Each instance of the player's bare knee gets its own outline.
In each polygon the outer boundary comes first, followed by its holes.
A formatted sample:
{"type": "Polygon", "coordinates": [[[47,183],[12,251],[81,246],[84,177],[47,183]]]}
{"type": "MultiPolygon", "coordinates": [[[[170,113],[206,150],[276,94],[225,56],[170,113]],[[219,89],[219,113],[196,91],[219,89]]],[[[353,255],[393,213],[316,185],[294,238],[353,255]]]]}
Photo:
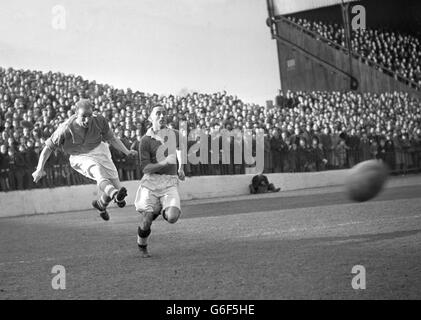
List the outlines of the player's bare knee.
{"type": "Polygon", "coordinates": [[[108,179],[102,179],[97,181],[97,185],[100,190],[104,190],[106,186],[110,185],[111,184],[112,184],[110,180],[108,179]]]}
{"type": "Polygon", "coordinates": [[[165,210],[165,218],[169,223],[173,223],[177,222],[180,216],[181,212],[178,208],[174,207],[170,207],[165,210]]]}

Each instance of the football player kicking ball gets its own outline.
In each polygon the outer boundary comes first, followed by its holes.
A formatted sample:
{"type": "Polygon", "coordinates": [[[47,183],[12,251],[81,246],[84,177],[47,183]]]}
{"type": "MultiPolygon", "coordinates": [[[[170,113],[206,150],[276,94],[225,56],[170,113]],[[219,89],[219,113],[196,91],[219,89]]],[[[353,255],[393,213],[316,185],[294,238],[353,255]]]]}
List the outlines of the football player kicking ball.
{"type": "Polygon", "coordinates": [[[153,108],[149,117],[152,126],[142,138],[139,144],[139,148],[141,163],[141,169],[145,175],[141,179],[135,200],[135,207],[140,215],[140,225],[138,229],[137,243],[143,257],[150,257],[147,247],[147,239],[151,232],[151,226],[153,221],[162,213],[163,218],[170,223],[175,223],[181,215],[180,200],[178,189],[179,179],[184,181],[185,177],[179,144],[178,131],[167,128],[166,124],[166,111],[162,106],[158,105],[153,108]],[[166,149],[169,156],[161,155],[162,145],[166,142],[164,138],[170,136],[175,139],[170,141],[176,144],[174,150],[176,152],[171,152],[171,148],[166,149]],[[179,163],[177,168],[177,158],[179,163]]]}
{"type": "Polygon", "coordinates": [[[124,207],[126,203],[124,199],[127,195],[127,189],[121,186],[116,168],[112,160],[108,145],[102,141],[107,141],[118,150],[128,156],[130,155],[135,156],[138,152],[134,150],[129,151],[119,139],[115,137],[110,128],[106,119],[101,115],[93,113],[93,107],[88,99],[81,99],[76,105],[76,113],[60,125],[48,140],[46,140],[46,145],[41,153],[36,171],[32,174],[35,183],[39,181],[45,174],[44,169],[44,165],[53,151],[57,148],[62,147],[63,151],[70,154],[70,164],[72,168],[88,178],[96,181],[100,195],[100,199],[92,201],[92,206],[97,209],[103,220],[110,220],[106,208],[113,199],[120,208],[124,207]]]}

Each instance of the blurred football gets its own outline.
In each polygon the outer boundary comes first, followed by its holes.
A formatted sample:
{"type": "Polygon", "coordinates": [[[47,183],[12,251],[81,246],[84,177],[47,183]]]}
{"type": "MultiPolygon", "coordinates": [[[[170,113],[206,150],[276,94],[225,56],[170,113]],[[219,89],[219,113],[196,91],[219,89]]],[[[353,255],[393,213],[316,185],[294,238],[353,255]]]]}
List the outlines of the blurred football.
{"type": "Polygon", "coordinates": [[[363,202],[371,199],[378,195],[382,189],[388,177],[388,168],[382,161],[376,160],[369,160],[360,163],[351,168],[345,182],[345,187],[349,198],[354,201],[363,202]]]}

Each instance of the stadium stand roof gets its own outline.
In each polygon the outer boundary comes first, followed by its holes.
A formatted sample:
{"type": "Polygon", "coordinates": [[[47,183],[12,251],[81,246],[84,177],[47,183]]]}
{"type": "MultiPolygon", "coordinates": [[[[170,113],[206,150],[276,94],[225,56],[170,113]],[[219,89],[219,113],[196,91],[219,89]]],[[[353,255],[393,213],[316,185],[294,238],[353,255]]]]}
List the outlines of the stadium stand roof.
{"type": "MultiPolygon", "coordinates": [[[[340,4],[342,3],[342,0],[293,0],[295,1],[287,0],[272,0],[273,4],[274,12],[275,16],[279,15],[283,15],[295,13],[324,7],[340,4]]],[[[359,0],[343,0],[344,3],[351,2],[355,2],[359,0]]]]}

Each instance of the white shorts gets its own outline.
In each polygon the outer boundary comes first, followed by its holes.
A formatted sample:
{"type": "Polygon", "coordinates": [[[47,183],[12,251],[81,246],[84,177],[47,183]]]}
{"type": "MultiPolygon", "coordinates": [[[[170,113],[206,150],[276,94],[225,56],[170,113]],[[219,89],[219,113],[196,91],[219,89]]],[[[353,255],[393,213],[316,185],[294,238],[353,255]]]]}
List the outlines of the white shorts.
{"type": "Polygon", "coordinates": [[[178,177],[153,175],[152,176],[145,175],[137,191],[134,204],[137,212],[153,212],[157,214],[170,207],[177,207],[181,212],[180,199],[178,188],[178,177]],[[157,181],[162,182],[161,187],[155,183],[151,183],[153,180],[157,181]],[[153,176],[158,176],[156,180],[155,180],[153,176]]]}
{"type": "Polygon", "coordinates": [[[83,175],[91,179],[96,181],[98,183],[104,180],[111,179],[118,179],[118,173],[116,168],[112,160],[108,145],[102,141],[96,148],[87,153],[78,155],[71,155],[69,159],[71,167],[83,175]]]}

